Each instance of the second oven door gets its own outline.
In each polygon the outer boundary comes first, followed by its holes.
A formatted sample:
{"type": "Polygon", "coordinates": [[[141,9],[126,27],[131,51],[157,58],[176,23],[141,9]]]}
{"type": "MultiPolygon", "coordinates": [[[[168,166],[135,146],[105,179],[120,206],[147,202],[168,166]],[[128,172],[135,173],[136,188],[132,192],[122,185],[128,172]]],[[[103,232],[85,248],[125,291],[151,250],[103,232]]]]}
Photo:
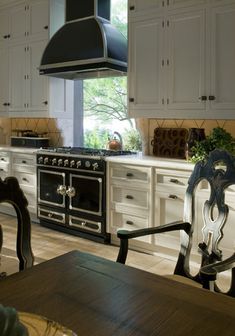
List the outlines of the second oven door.
{"type": "Polygon", "coordinates": [[[63,172],[57,172],[39,168],[38,171],[38,203],[40,204],[51,205],[61,207],[65,207],[66,186],[65,181],[65,173],[63,172]]]}
{"type": "Polygon", "coordinates": [[[96,215],[101,216],[102,214],[102,195],[103,181],[102,177],[88,176],[76,174],[70,174],[70,184],[69,188],[71,189],[71,194],[67,193],[69,197],[69,209],[96,215]]]}

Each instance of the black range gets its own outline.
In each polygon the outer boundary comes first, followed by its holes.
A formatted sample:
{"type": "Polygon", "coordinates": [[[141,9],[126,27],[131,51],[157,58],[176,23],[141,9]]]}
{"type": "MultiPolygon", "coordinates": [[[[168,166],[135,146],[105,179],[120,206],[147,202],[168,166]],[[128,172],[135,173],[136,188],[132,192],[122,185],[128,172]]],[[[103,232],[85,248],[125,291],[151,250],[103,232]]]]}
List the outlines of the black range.
{"type": "Polygon", "coordinates": [[[116,151],[101,149],[94,149],[79,147],[66,147],[52,148],[41,148],[37,153],[37,189],[38,215],[41,225],[86,238],[106,243],[110,243],[110,235],[106,230],[106,166],[105,157],[115,155],[130,155],[136,153],[129,151],[116,151]]]}

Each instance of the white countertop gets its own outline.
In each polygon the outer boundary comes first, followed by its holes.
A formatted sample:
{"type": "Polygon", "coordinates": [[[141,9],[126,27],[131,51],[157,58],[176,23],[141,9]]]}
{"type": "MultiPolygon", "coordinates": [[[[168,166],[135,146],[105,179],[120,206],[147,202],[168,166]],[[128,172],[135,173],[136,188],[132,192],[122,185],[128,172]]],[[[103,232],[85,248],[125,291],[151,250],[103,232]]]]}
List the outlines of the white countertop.
{"type": "Polygon", "coordinates": [[[0,151],[5,151],[16,152],[23,153],[27,154],[27,153],[31,154],[36,153],[39,148],[32,148],[24,147],[20,147],[5,145],[0,145],[0,151]]]}
{"type": "Polygon", "coordinates": [[[138,155],[133,155],[113,156],[107,157],[106,160],[108,162],[131,164],[147,166],[151,166],[165,168],[180,169],[189,170],[193,170],[194,166],[194,164],[186,160],[180,159],[160,158],[160,157],[141,155],[143,154],[136,154],[138,155]]]}

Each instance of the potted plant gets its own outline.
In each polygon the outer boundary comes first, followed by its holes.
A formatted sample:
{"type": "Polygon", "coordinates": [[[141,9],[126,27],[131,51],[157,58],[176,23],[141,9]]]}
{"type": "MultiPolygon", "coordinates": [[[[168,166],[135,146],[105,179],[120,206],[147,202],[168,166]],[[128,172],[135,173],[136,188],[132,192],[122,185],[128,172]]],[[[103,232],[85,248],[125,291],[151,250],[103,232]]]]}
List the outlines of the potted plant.
{"type": "Polygon", "coordinates": [[[220,127],[215,127],[211,132],[204,140],[200,141],[196,141],[194,146],[191,149],[191,156],[190,160],[195,163],[196,162],[201,160],[205,160],[208,157],[209,153],[215,149],[220,149],[225,150],[232,154],[235,154],[235,140],[229,132],[228,132],[224,129],[220,127]]]}

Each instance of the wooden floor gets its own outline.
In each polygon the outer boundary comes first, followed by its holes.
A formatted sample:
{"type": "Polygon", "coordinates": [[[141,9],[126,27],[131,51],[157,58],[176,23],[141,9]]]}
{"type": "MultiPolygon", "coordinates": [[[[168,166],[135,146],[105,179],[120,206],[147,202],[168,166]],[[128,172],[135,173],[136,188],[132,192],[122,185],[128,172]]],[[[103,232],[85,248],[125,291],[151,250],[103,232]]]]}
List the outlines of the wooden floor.
{"type": "MultiPolygon", "coordinates": [[[[89,240],[62,233],[57,231],[45,228],[36,223],[32,223],[32,247],[35,258],[35,264],[37,264],[73,250],[78,250],[100,256],[115,261],[118,254],[118,246],[100,244],[89,240]]],[[[8,215],[0,214],[0,220],[3,230],[3,245],[0,266],[0,272],[5,272],[9,275],[18,271],[18,260],[15,252],[16,238],[16,218],[8,215]]],[[[167,274],[172,274],[174,269],[175,261],[168,257],[163,258],[162,256],[152,255],[134,251],[129,251],[127,262],[126,264],[130,266],[142,269],[146,271],[162,275],[167,274]]],[[[228,286],[229,280],[229,275],[225,274],[220,280],[220,284],[223,284],[225,290],[228,286]]]]}

